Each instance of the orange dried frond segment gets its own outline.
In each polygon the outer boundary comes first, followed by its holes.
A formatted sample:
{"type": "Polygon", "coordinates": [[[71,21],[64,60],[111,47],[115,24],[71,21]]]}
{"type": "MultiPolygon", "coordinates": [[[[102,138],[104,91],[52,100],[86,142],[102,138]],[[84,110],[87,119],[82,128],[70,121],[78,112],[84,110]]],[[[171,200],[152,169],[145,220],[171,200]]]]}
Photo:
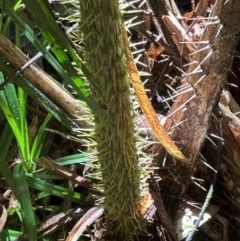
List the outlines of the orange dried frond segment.
{"type": "Polygon", "coordinates": [[[152,45],[147,52],[147,56],[150,58],[154,59],[155,60],[158,55],[162,54],[165,50],[165,49],[164,47],[160,45],[157,47],[156,47],[153,45],[152,45]]]}
{"type": "Polygon", "coordinates": [[[152,206],[153,202],[153,200],[151,195],[148,191],[141,200],[140,203],[140,208],[138,212],[138,213],[140,216],[144,216],[147,212],[150,207],[152,206]]]}
{"type": "Polygon", "coordinates": [[[141,108],[147,120],[155,135],[159,142],[161,142],[169,154],[170,154],[177,159],[189,164],[189,162],[185,160],[187,159],[186,158],[179,149],[172,141],[161,124],[157,116],[155,111],[152,106],[145,91],[142,83],[140,79],[136,65],[133,59],[133,57],[131,52],[128,48],[128,60],[129,72],[132,85],[139,102],[141,108]]]}

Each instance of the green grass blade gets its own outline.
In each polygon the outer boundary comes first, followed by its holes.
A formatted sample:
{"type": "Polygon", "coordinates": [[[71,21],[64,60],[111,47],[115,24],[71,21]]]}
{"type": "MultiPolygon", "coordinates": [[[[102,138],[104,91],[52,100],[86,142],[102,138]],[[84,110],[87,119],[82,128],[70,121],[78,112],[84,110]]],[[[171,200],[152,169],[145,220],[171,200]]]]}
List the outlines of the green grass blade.
{"type": "MultiPolygon", "coordinates": [[[[9,106],[7,106],[6,102],[4,100],[3,96],[1,94],[3,93],[0,93],[0,106],[2,109],[12,129],[17,140],[20,146],[22,143],[22,139],[20,129],[15,117],[10,110],[9,106]]],[[[8,86],[7,87],[8,89],[8,86]]]]}
{"type": "Polygon", "coordinates": [[[5,179],[7,183],[12,190],[16,197],[18,198],[18,191],[16,185],[16,181],[14,178],[12,173],[8,167],[6,163],[6,158],[9,152],[10,147],[14,136],[13,133],[12,129],[9,123],[8,122],[5,126],[3,133],[0,140],[0,148],[1,152],[0,159],[0,172],[5,179]]]}
{"type": "Polygon", "coordinates": [[[20,163],[14,166],[14,176],[16,180],[16,187],[19,191],[19,196],[18,201],[20,202],[23,219],[23,223],[24,229],[30,241],[36,241],[37,239],[36,223],[35,221],[34,214],[32,206],[31,199],[29,191],[27,179],[25,173],[23,169],[23,165],[24,164],[20,163]]]}
{"type": "Polygon", "coordinates": [[[55,161],[59,164],[62,165],[78,164],[81,163],[87,163],[89,159],[88,159],[87,155],[82,153],[80,155],[79,153],[77,154],[68,156],[56,159],[55,161]]]}
{"type": "MultiPolygon", "coordinates": [[[[15,76],[14,82],[18,85],[22,87],[28,94],[30,96],[40,105],[50,113],[51,113],[53,117],[60,121],[67,127],[72,127],[74,126],[74,122],[63,113],[61,109],[60,109],[50,100],[37,89],[29,82],[24,78],[20,75],[16,77],[15,76]]],[[[13,69],[3,60],[0,55],[0,71],[2,71],[5,76],[12,76],[14,73],[13,69]]]]}
{"type": "MultiPolygon", "coordinates": [[[[10,187],[17,199],[20,203],[22,208],[23,214],[23,221],[26,231],[29,236],[29,240],[36,241],[36,227],[34,219],[33,211],[32,209],[30,196],[26,179],[24,171],[22,169],[22,164],[16,164],[14,167],[14,174],[11,172],[6,163],[6,157],[9,151],[11,143],[13,139],[13,135],[12,130],[9,124],[6,124],[3,134],[0,141],[0,148],[1,152],[0,159],[0,171],[2,175],[5,179],[9,187],[10,187]]],[[[0,240],[11,240],[10,237],[14,236],[12,231],[10,232],[0,233],[0,237],[7,237],[0,240]]]]}
{"type": "MultiPolygon", "coordinates": [[[[26,163],[25,164],[26,169],[27,167],[27,171],[31,166],[30,162],[29,164],[30,158],[29,144],[28,137],[28,130],[26,120],[26,97],[24,92],[22,89],[19,93],[19,97],[17,96],[16,91],[16,90],[13,84],[9,84],[4,90],[0,92],[0,105],[8,121],[12,128],[14,134],[18,143],[23,159],[26,163]]],[[[2,76],[1,72],[0,76],[2,76]]]]}
{"type": "Polygon", "coordinates": [[[55,185],[49,183],[45,181],[28,176],[27,178],[29,186],[32,188],[48,193],[49,195],[53,195],[61,198],[66,199],[73,201],[77,203],[84,201],[85,197],[79,193],[75,192],[72,192],[65,188],[55,185]]]}
{"type": "Polygon", "coordinates": [[[6,103],[9,109],[9,110],[12,114],[12,115],[18,126],[20,128],[19,110],[18,96],[17,96],[15,88],[13,84],[9,84],[3,91],[4,92],[0,94],[3,95],[5,95],[6,101],[8,103],[6,103]]]}
{"type": "Polygon", "coordinates": [[[13,241],[17,239],[18,237],[22,235],[22,232],[17,231],[8,229],[3,229],[0,233],[0,240],[5,241],[13,241]]]}
{"type": "Polygon", "coordinates": [[[33,13],[32,16],[34,20],[41,30],[42,33],[48,43],[52,48],[52,50],[57,57],[59,61],[67,72],[71,75],[71,77],[74,81],[74,85],[77,85],[78,89],[81,90],[82,94],[85,96],[88,92],[82,79],[78,75],[76,70],[72,64],[68,54],[70,54],[74,62],[79,61],[78,57],[76,56],[66,35],[62,29],[61,29],[60,25],[56,23],[56,19],[53,16],[50,10],[50,5],[47,6],[46,1],[39,0],[35,1],[29,0],[24,0],[25,5],[30,12],[34,11],[34,15],[33,13]],[[43,19],[48,19],[48,24],[44,23],[43,19]],[[69,53],[67,54],[64,50],[66,49],[69,53]],[[35,11],[36,8],[39,11],[35,11]]]}
{"type": "MultiPolygon", "coordinates": [[[[8,124],[10,123],[6,123],[4,128],[3,133],[0,140],[1,159],[5,160],[9,152],[10,146],[14,136],[13,133],[13,132],[10,125],[8,124]]],[[[0,164],[1,166],[1,162],[0,164]]]]}
{"type": "Polygon", "coordinates": [[[37,136],[35,137],[31,151],[31,160],[34,160],[38,158],[39,157],[43,146],[46,141],[47,132],[44,131],[48,123],[52,117],[52,115],[50,114],[48,114],[43,123],[39,129],[37,136]]]}
{"type": "MultiPolygon", "coordinates": [[[[63,29],[57,23],[52,14],[50,10],[46,5],[46,1],[38,1],[24,0],[24,2],[27,7],[29,13],[35,13],[31,15],[31,16],[38,25],[42,33],[46,40],[52,47],[54,53],[58,60],[64,68],[64,70],[61,66],[61,70],[59,73],[74,89],[78,94],[81,99],[86,102],[93,112],[98,115],[102,119],[107,118],[107,114],[99,106],[99,105],[93,96],[88,94],[88,91],[84,84],[83,79],[79,75],[75,67],[71,64],[71,59],[77,67],[81,69],[85,76],[89,79],[93,77],[82,63],[76,54],[76,51],[72,47],[63,29]],[[41,20],[43,19],[48,19],[48,24],[41,20]],[[69,59],[68,53],[72,57],[69,59]],[[69,51],[66,54],[65,50],[69,51]]],[[[55,63],[55,69],[59,71],[60,66],[56,67],[57,62],[53,55],[50,59],[50,54],[45,48],[39,40],[35,37],[34,33],[30,27],[13,11],[13,5],[12,1],[6,1],[6,12],[14,22],[21,30],[25,35],[45,56],[48,60],[50,64],[55,63]]],[[[4,1],[0,0],[1,7],[4,1]]]]}
{"type": "MultiPolygon", "coordinates": [[[[44,56],[53,67],[61,76],[64,80],[66,80],[70,78],[68,74],[59,63],[56,59],[46,48],[43,44],[38,38],[33,31],[26,22],[24,18],[23,20],[13,9],[13,4],[11,1],[7,1],[6,6],[6,12],[7,14],[16,25],[24,34],[28,39],[44,56]]],[[[2,5],[4,0],[0,0],[0,4],[2,5]]]]}
{"type": "Polygon", "coordinates": [[[26,117],[26,111],[27,99],[27,95],[25,91],[21,88],[19,86],[18,91],[19,105],[20,109],[19,114],[21,131],[23,144],[22,145],[22,150],[21,150],[23,157],[24,163],[26,166],[28,171],[31,170],[32,165],[30,155],[30,149],[29,140],[28,127],[26,117]]]}

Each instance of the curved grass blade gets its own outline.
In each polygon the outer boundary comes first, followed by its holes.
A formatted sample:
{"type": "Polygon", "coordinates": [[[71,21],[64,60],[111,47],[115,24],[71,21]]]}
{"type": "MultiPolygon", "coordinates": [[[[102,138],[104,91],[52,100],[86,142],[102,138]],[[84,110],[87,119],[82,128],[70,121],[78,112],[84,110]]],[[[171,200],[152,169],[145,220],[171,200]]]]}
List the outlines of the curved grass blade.
{"type": "MultiPolygon", "coordinates": [[[[20,131],[20,128],[16,120],[18,118],[19,120],[19,117],[15,117],[11,111],[10,108],[4,100],[4,97],[3,92],[0,92],[0,106],[2,109],[12,129],[17,140],[19,145],[20,145],[20,149],[22,149],[22,144],[23,146],[21,133],[20,131]]],[[[10,85],[6,87],[8,88],[10,85]]]]}
{"type": "Polygon", "coordinates": [[[19,146],[21,154],[23,158],[25,166],[30,171],[32,164],[28,162],[31,161],[30,158],[30,154],[28,136],[28,130],[26,118],[26,98],[25,94],[23,90],[19,90],[19,96],[17,96],[16,91],[16,90],[13,84],[9,84],[4,90],[0,92],[0,105],[8,121],[11,126],[19,146]]]}
{"type": "MultiPolygon", "coordinates": [[[[14,119],[15,120],[18,127],[20,129],[19,109],[19,107],[18,99],[15,88],[13,84],[9,84],[7,88],[6,88],[0,93],[1,97],[5,102],[7,106],[8,107],[10,112],[11,112],[14,119]]],[[[1,77],[3,78],[2,74],[0,74],[1,77]]]]}
{"type": "Polygon", "coordinates": [[[22,152],[24,163],[27,167],[27,170],[31,170],[32,166],[30,155],[30,149],[29,140],[28,127],[26,117],[26,111],[27,99],[27,95],[25,91],[19,87],[18,90],[19,108],[20,127],[21,132],[22,136],[22,141],[23,143],[21,152],[22,152]]]}
{"type": "Polygon", "coordinates": [[[81,202],[85,200],[85,197],[79,193],[75,192],[71,192],[71,191],[65,188],[52,184],[49,183],[45,181],[28,176],[27,177],[28,183],[30,187],[46,193],[49,195],[53,195],[61,198],[66,199],[73,201],[77,203],[81,202]]]}

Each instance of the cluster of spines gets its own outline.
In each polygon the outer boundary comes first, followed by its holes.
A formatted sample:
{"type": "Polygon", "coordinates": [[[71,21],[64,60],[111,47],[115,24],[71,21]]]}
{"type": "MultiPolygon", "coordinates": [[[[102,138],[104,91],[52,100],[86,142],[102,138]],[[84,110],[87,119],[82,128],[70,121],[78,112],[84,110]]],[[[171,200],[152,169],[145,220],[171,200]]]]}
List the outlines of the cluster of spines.
{"type": "MultiPolygon", "coordinates": [[[[134,131],[133,142],[129,139],[120,140],[122,137],[108,136],[112,133],[104,133],[104,138],[99,137],[97,136],[98,128],[101,129],[106,125],[110,125],[115,123],[104,123],[104,121],[98,120],[98,117],[94,117],[98,124],[92,127],[95,128],[89,136],[88,147],[88,154],[92,164],[87,164],[92,166],[95,171],[90,174],[92,178],[104,181],[94,186],[99,191],[105,193],[105,199],[104,204],[112,221],[115,221],[120,232],[124,233],[125,235],[130,234],[137,229],[142,228],[140,217],[138,217],[139,202],[146,191],[146,181],[149,171],[148,167],[151,159],[148,155],[142,152],[143,147],[148,144],[147,140],[143,140],[139,138],[139,131],[137,127],[137,123],[131,124],[134,131]],[[103,138],[115,139],[111,143],[117,143],[121,141],[128,142],[133,149],[132,154],[137,155],[131,159],[134,161],[131,163],[124,163],[127,161],[120,158],[119,147],[106,146],[107,141],[103,138]],[[125,183],[124,179],[129,177],[132,178],[132,182],[135,186],[134,190],[124,193],[128,193],[130,194],[124,197],[121,191],[125,183]],[[118,161],[113,165],[111,158],[107,162],[103,160],[110,148],[115,148],[115,156],[111,156],[118,161]],[[120,167],[123,163],[124,167],[120,167]],[[126,206],[132,205],[132,207],[128,207],[126,206]],[[103,180],[102,179],[102,175],[104,175],[103,180]],[[126,213],[123,215],[120,213],[126,213]]],[[[97,90],[92,92],[100,103],[103,96],[115,96],[121,92],[118,88],[116,83],[116,93],[113,93],[109,85],[105,85],[104,93],[97,93],[97,90]]],[[[90,61],[92,54],[96,54],[105,39],[106,34],[103,34],[104,38],[100,38],[95,47],[92,40],[91,50],[85,53],[86,62],[90,61]]],[[[90,13],[87,18],[92,18],[92,21],[97,21],[98,28],[103,24],[100,17],[103,6],[97,5],[99,1],[95,1],[95,7],[91,5],[91,11],[94,11],[95,8],[99,10],[100,14],[93,14],[93,19],[90,13]]],[[[106,59],[103,54],[100,67],[98,65],[98,71],[94,71],[95,77],[100,83],[104,85],[104,81],[101,77],[101,73],[106,67],[106,59]]],[[[86,27],[86,22],[80,23],[80,28],[76,29],[73,38],[82,36],[82,30],[86,27]]],[[[85,42],[94,37],[93,32],[89,29],[89,34],[84,36],[83,41],[86,48],[85,42]]],[[[115,53],[119,52],[119,60],[120,62],[122,57],[121,50],[121,41],[118,40],[115,44],[116,45],[120,44],[115,53]]],[[[110,98],[108,103],[102,102],[102,106],[105,108],[104,104],[112,104],[116,107],[116,101],[110,98]]],[[[114,79],[120,77],[114,72],[110,72],[109,78],[114,79]]],[[[136,110],[131,107],[131,113],[128,118],[134,119],[135,114],[133,114],[136,110]]],[[[106,108],[106,114],[112,118],[112,110],[106,108]]],[[[89,1],[85,3],[81,3],[84,8],[90,8],[89,1]]],[[[84,130],[78,130],[80,134],[86,136],[85,128],[84,130]]],[[[122,121],[121,117],[115,121],[117,125],[122,121]]],[[[108,25],[102,26],[109,31],[110,25],[106,23],[108,25]]],[[[109,12],[114,12],[116,9],[109,9],[109,12]]],[[[107,64],[112,65],[111,58],[107,64]]],[[[125,189],[131,189],[130,185],[125,187],[125,189]]],[[[129,105],[134,105],[131,103],[127,103],[126,109],[129,105]]],[[[121,135],[121,130],[117,130],[118,134],[121,135]]],[[[105,48],[112,48],[111,44],[105,48]]],[[[92,63],[93,70],[96,63],[92,63]]],[[[113,17],[117,20],[116,13],[113,17]]],[[[90,83],[90,85],[96,85],[96,83],[90,83]]],[[[117,27],[113,31],[118,31],[117,27]]],[[[73,42],[78,43],[78,39],[73,42]]],[[[125,152],[124,148],[120,151],[125,152]]]]}

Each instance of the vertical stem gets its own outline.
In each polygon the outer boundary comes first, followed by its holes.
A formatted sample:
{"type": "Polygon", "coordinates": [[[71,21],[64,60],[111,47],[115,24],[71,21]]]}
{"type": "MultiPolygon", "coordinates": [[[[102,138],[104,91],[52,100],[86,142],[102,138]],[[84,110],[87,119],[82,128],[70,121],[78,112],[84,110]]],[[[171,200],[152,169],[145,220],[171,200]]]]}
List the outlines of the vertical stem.
{"type": "Polygon", "coordinates": [[[127,76],[128,69],[124,57],[125,53],[123,41],[122,24],[122,17],[119,7],[118,0],[90,0],[86,1],[80,1],[81,11],[81,30],[84,35],[84,45],[86,53],[86,61],[88,66],[96,80],[90,83],[90,87],[93,95],[101,106],[109,116],[109,120],[104,120],[95,115],[95,132],[94,136],[97,143],[98,157],[101,167],[105,197],[105,207],[108,213],[110,220],[114,221],[119,232],[127,236],[131,236],[139,225],[138,221],[135,215],[138,209],[140,196],[140,171],[138,165],[138,161],[136,143],[136,139],[134,135],[133,110],[130,98],[129,82],[127,76]]]}

